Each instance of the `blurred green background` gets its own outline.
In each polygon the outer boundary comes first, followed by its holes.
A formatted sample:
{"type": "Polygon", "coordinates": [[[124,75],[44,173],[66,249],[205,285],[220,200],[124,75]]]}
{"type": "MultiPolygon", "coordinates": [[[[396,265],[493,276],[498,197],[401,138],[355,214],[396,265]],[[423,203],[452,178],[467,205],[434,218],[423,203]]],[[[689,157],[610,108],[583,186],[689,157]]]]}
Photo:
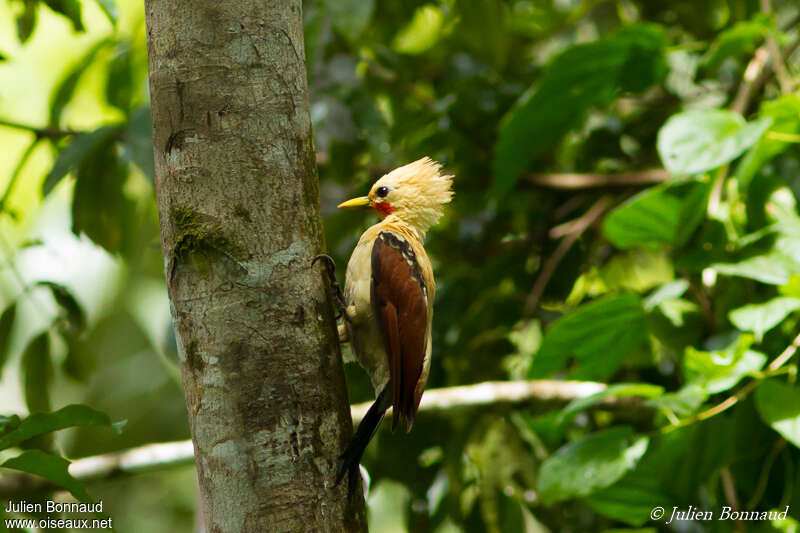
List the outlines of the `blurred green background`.
{"type": "MultiPolygon", "coordinates": [[[[606,392],[584,401],[421,414],[411,435],[381,430],[363,460],[372,482],[368,503],[371,531],[797,531],[800,514],[800,401],[796,358],[778,356],[795,341],[800,317],[800,117],[798,31],[800,8],[795,0],[550,0],[384,0],[316,0],[303,3],[309,85],[327,245],[342,273],[358,234],[376,217],[335,211],[339,201],[365,193],[372,182],[390,169],[428,154],[456,176],[454,200],[426,243],[438,277],[433,361],[428,388],[532,378],[587,380],[610,384],[606,392]],[[790,509],[786,521],[654,523],[649,513],[655,505],[765,511],[790,509]]],[[[87,425],[0,448],[0,463],[37,449],[72,459],[189,436],[163,275],[154,193],[143,4],[126,0],[11,0],[0,3],[0,353],[0,438],[17,430],[28,412],[49,412],[77,402],[127,422],[120,433],[87,425]]],[[[196,499],[193,467],[183,466],[87,483],[120,532],[193,531],[196,499]]],[[[373,399],[368,380],[359,367],[346,366],[352,403],[373,399]]]]}

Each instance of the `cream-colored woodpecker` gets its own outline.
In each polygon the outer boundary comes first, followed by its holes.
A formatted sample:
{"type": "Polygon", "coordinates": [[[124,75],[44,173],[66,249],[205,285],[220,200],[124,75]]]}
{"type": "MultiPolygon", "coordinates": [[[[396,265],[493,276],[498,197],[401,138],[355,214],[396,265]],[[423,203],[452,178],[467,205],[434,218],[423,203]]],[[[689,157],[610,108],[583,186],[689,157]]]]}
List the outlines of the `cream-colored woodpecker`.
{"type": "Polygon", "coordinates": [[[344,296],[338,298],[344,319],[339,329],[340,340],[350,342],[356,359],[369,375],[377,397],[362,421],[342,457],[343,463],[337,477],[337,484],[348,470],[350,490],[354,490],[359,477],[358,466],[362,455],[389,406],[393,407],[392,430],[402,421],[410,432],[426,383],[432,350],[431,333],[435,287],[432,266],[423,245],[426,232],[442,217],[444,204],[450,201],[453,194],[451,187],[453,176],[440,174],[441,165],[426,157],[389,172],[374,183],[368,195],[347,201],[337,206],[344,209],[373,208],[383,219],[365,231],[359,239],[347,266],[344,296]]]}

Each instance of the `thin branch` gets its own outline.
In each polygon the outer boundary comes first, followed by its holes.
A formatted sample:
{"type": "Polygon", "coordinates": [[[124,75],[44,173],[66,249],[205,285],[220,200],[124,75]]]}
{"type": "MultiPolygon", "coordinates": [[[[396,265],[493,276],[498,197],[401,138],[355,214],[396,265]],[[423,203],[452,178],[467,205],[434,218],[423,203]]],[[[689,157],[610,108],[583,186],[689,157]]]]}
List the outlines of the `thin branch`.
{"type": "MultiPolygon", "coordinates": [[[[585,397],[605,390],[607,386],[603,383],[593,382],[542,380],[530,380],[532,381],[485,382],[477,384],[428,390],[423,395],[419,410],[423,412],[452,410],[452,409],[503,404],[520,404],[528,402],[563,402],[585,397]]],[[[354,423],[360,421],[373,402],[366,402],[351,406],[351,412],[354,423]]]]}
{"type": "Polygon", "coordinates": [[[22,169],[38,144],[40,139],[39,137],[36,137],[30,144],[23,153],[14,170],[6,186],[6,188],[0,200],[0,212],[5,211],[6,209],[6,204],[12,192],[18,178],[21,173],[22,169]]]}
{"type": "Polygon", "coordinates": [[[556,222],[560,221],[573,212],[584,207],[588,200],[592,199],[592,193],[587,193],[583,194],[579,194],[569,195],[564,203],[554,208],[552,212],[552,220],[556,222]]]}
{"type": "Polygon", "coordinates": [[[71,464],[69,470],[72,475],[83,480],[92,480],[108,476],[115,473],[136,473],[158,469],[165,466],[173,466],[190,463],[193,459],[194,450],[191,440],[152,444],[119,452],[80,459],[71,464]]]}
{"type": "Polygon", "coordinates": [[[68,129],[64,129],[49,127],[39,127],[6,120],[0,119],[0,126],[20,130],[31,132],[35,134],[37,138],[43,138],[58,139],[66,136],[75,135],[83,132],[68,129]]]}
{"type": "Polygon", "coordinates": [[[789,346],[787,346],[784,350],[768,367],[769,371],[773,371],[777,370],[790,360],[800,346],[800,335],[798,335],[789,346]]]}
{"type": "Polygon", "coordinates": [[[784,364],[788,362],[800,346],[800,335],[799,333],[788,347],[774,360],[768,365],[768,370],[759,374],[735,393],[718,404],[695,415],[684,419],[675,424],[663,428],[662,432],[666,433],[693,423],[711,418],[731,408],[744,398],[764,380],[773,376],[792,371],[792,367],[782,368],[784,364]]]}
{"type": "MultiPolygon", "coordinates": [[[[526,381],[488,382],[462,386],[434,389],[425,392],[419,410],[421,412],[434,412],[490,406],[515,405],[542,402],[566,402],[601,392],[607,388],[606,384],[595,382],[540,380],[526,381]]],[[[191,464],[194,456],[192,440],[181,441],[151,444],[118,452],[78,459],[70,464],[69,471],[76,478],[83,481],[105,479],[118,475],[127,475],[191,464]]],[[[0,478],[0,498],[19,497],[24,494],[56,488],[42,477],[24,474],[4,474],[0,478]]],[[[351,414],[355,424],[361,420],[372,403],[367,402],[351,406],[351,414]]],[[[604,401],[604,405],[629,408],[635,404],[635,398],[609,398],[604,401]]]]}
{"type": "Polygon", "coordinates": [[[534,185],[551,188],[571,190],[614,186],[647,185],[666,181],[669,177],[669,173],[663,169],[651,169],[638,172],[612,173],[537,173],[528,175],[527,180],[534,185]]]}
{"type": "MultiPolygon", "coordinates": [[[[772,69],[776,76],[782,94],[789,94],[792,90],[793,82],[789,74],[777,43],[773,35],[769,33],[766,38],[766,46],[771,57],[772,69]]],[[[761,11],[768,16],[772,13],[772,9],[771,0],[761,0],[761,11]]]]}
{"type": "MultiPolygon", "coordinates": [[[[769,54],[766,46],[760,46],[754,53],[745,70],[742,81],[739,86],[735,97],[730,106],[731,110],[744,115],[748,108],[754,95],[760,88],[766,80],[768,72],[766,67],[769,54]]],[[[729,171],[729,165],[725,164],[719,168],[714,179],[707,207],[708,216],[715,217],[718,213],[722,199],[723,188],[729,171]]]]}
{"type": "Polygon", "coordinates": [[[765,68],[769,55],[767,48],[764,45],[756,50],[745,70],[742,82],[739,87],[735,99],[729,108],[743,115],[747,109],[754,94],[760,89],[767,77],[767,72],[765,68]]]}
{"type": "MultiPolygon", "coordinates": [[[[81,481],[87,481],[110,477],[121,474],[131,474],[186,465],[193,461],[193,446],[191,440],[151,444],[123,451],[77,459],[69,465],[69,473],[81,481]]],[[[4,498],[58,488],[41,477],[24,474],[0,475],[0,497],[4,498]]]]}
{"type": "Polygon", "coordinates": [[[772,131],[766,131],[765,138],[769,140],[775,140],[790,143],[800,143],[800,135],[796,134],[780,132],[772,131]]]}
{"type": "Polygon", "coordinates": [[[604,195],[581,217],[570,224],[571,232],[562,239],[557,248],[544,264],[529,296],[526,302],[523,315],[530,316],[536,308],[546,286],[563,258],[582,233],[597,220],[613,203],[613,198],[609,195],[604,195]]]}
{"type": "MultiPolygon", "coordinates": [[[[745,70],[742,82],[739,87],[735,98],[729,108],[742,114],[745,114],[755,93],[759,90],[766,80],[768,75],[768,69],[765,68],[770,55],[767,45],[763,45],[756,50],[745,70]]],[[[794,42],[787,46],[784,52],[785,56],[790,56],[800,43],[800,39],[796,39],[794,42]]],[[[788,29],[793,27],[800,22],[800,16],[792,19],[783,29],[788,29]]],[[[778,49],[773,56],[779,60],[773,59],[773,65],[779,63],[783,64],[782,56],[778,49]]]]}
{"type": "Polygon", "coordinates": [[[737,510],[739,509],[739,501],[735,486],[735,482],[729,468],[727,466],[722,468],[720,472],[724,495],[728,504],[732,509],[737,510]]]}
{"type": "Polygon", "coordinates": [[[783,437],[775,442],[771,451],[763,463],[759,477],[752,495],[746,505],[746,509],[751,510],[755,508],[760,502],[766,490],[769,479],[769,475],[777,457],[786,446],[787,442],[783,437]]]}
{"type": "Polygon", "coordinates": [[[32,290],[34,286],[26,280],[16,263],[14,251],[10,243],[6,241],[4,235],[0,232],[0,253],[5,256],[5,264],[10,270],[19,285],[20,294],[25,294],[33,306],[37,313],[39,313],[46,323],[52,324],[53,318],[50,312],[48,314],[47,307],[38,298],[36,292],[32,290]]]}
{"type": "MultiPolygon", "coordinates": [[[[730,109],[743,115],[747,112],[753,98],[767,79],[770,70],[766,68],[769,59],[772,55],[772,68],[780,78],[777,69],[785,68],[781,54],[774,40],[770,35],[766,44],[758,48],[745,69],[743,79],[731,104],[730,109]],[[774,46],[774,50],[769,49],[770,41],[774,46]]],[[[723,187],[730,167],[726,164],[719,169],[715,178],[709,198],[707,212],[712,216],[717,215],[722,198],[723,187]]],[[[800,40],[797,40],[787,48],[787,56],[797,46],[800,40]]],[[[768,0],[762,0],[762,10],[771,8],[768,0]]],[[[796,24],[796,18],[791,24],[796,24]]]]}

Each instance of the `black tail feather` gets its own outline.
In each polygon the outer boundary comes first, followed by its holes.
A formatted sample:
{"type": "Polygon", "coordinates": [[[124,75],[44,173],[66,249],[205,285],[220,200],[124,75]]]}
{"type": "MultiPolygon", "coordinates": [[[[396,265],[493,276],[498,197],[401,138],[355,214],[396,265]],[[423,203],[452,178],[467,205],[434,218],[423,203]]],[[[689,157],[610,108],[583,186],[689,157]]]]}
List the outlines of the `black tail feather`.
{"type": "Polygon", "coordinates": [[[381,392],[360,423],[355,434],[349,443],[345,451],[341,456],[342,464],[337,474],[335,485],[337,486],[347,472],[348,474],[348,493],[351,498],[356,489],[361,487],[359,465],[360,461],[367,446],[373,437],[388,408],[391,404],[391,399],[388,393],[388,384],[381,392]]]}

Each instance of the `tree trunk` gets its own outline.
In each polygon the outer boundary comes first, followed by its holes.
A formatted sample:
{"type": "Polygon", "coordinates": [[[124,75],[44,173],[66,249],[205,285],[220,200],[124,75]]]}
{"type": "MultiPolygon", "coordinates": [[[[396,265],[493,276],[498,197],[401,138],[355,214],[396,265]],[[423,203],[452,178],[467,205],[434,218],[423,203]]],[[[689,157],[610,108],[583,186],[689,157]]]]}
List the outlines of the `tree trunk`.
{"type": "Polygon", "coordinates": [[[319,211],[319,195],[309,113],[300,0],[253,2],[249,0],[146,0],[146,9],[158,204],[165,269],[179,351],[207,532],[276,531],[365,531],[363,498],[347,499],[345,483],[332,487],[339,456],[352,429],[335,326],[321,265],[311,268],[311,259],[323,250],[323,233],[319,211]]]}

